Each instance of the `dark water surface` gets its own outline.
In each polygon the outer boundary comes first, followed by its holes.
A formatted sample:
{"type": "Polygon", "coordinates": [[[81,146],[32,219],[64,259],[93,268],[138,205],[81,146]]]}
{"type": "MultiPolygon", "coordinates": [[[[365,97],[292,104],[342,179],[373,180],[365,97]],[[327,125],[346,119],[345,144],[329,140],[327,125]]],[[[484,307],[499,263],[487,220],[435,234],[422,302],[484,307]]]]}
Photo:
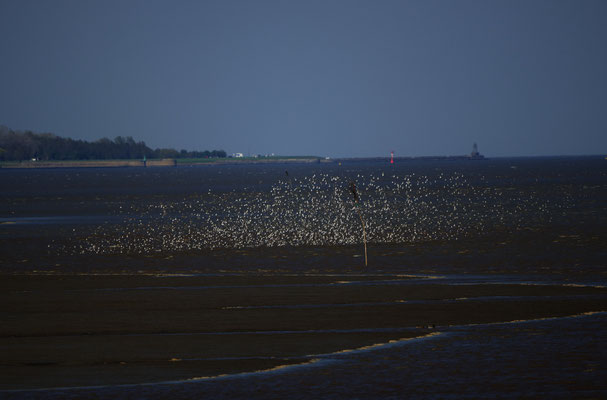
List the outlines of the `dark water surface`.
{"type": "MultiPolygon", "coordinates": [[[[1,312],[3,328],[0,338],[5,349],[27,348],[34,331],[49,343],[64,334],[171,334],[266,333],[276,335],[302,334],[302,349],[275,350],[282,360],[249,370],[242,368],[223,377],[183,381],[201,375],[155,377],[152,382],[173,381],[149,386],[117,386],[111,378],[81,384],[53,384],[52,375],[32,361],[5,361],[6,367],[16,366],[32,373],[31,384],[2,381],[1,397],[20,398],[452,398],[607,398],[607,313],[607,161],[601,157],[556,157],[484,160],[410,160],[391,165],[381,162],[350,162],[307,165],[279,164],[155,168],[0,170],[0,274],[12,277],[1,312]],[[174,319],[144,315],[164,302],[177,305],[176,297],[203,303],[207,292],[219,297],[208,300],[218,331],[202,323],[183,332],[190,311],[167,305],[174,319]],[[79,295],[83,302],[106,305],[127,322],[134,311],[116,304],[142,304],[140,332],[102,318],[80,323],[87,308],[63,311],[79,295]],[[361,222],[349,191],[350,182],[355,182],[362,201],[358,208],[367,228],[369,267],[365,268],[361,222]],[[353,332],[360,336],[349,346],[331,345],[321,352],[319,334],[338,342],[353,332]],[[35,326],[33,312],[41,318],[64,318],[46,331],[35,326]],[[27,298],[27,293],[46,293],[58,293],[49,306],[27,298]],[[135,279],[94,281],[72,277],[113,276],[118,273],[135,279]],[[91,389],[25,390],[53,386],[97,386],[91,389]],[[304,352],[306,337],[315,335],[313,353],[304,352]],[[400,341],[370,348],[355,343],[380,344],[403,337],[400,341]],[[50,275],[59,277],[57,282],[31,278],[50,275]],[[153,328],[153,318],[166,322],[165,328],[153,328]],[[337,324],[330,323],[329,315],[344,316],[337,324]],[[377,335],[364,340],[364,332],[377,335]],[[361,351],[339,352],[364,347],[361,351]]],[[[245,363],[247,354],[233,354],[229,356],[245,363]]]]}

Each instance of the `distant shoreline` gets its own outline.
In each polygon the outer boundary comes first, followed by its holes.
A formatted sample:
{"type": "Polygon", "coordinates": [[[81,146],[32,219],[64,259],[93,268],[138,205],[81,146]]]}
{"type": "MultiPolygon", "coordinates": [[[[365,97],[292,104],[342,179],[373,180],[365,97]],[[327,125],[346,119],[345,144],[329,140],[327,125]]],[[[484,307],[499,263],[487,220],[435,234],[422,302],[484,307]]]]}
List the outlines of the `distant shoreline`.
{"type": "MultiPolygon", "coordinates": [[[[463,155],[457,155],[455,156],[419,156],[399,157],[395,157],[392,159],[396,162],[405,161],[433,160],[487,160],[489,159],[481,155],[477,156],[463,155]]],[[[390,157],[363,157],[359,158],[335,158],[330,161],[337,162],[358,162],[381,161],[390,161],[390,157]]]]}
{"type": "MultiPolygon", "coordinates": [[[[277,157],[241,158],[229,157],[225,158],[175,159],[171,158],[167,159],[133,160],[68,160],[46,161],[8,161],[0,162],[0,169],[31,169],[54,168],[105,168],[128,167],[164,167],[187,166],[218,165],[278,164],[284,163],[297,164],[311,164],[375,162],[390,162],[390,157],[326,158],[311,156],[275,156],[277,157]]],[[[483,161],[492,159],[483,156],[477,157],[472,157],[468,155],[458,156],[424,156],[394,157],[394,163],[417,161],[483,161]]],[[[602,155],[561,155],[559,156],[536,156],[504,157],[508,158],[522,158],[537,157],[541,158],[564,157],[588,157],[607,158],[602,155]]]]}
{"type": "MultiPolygon", "coordinates": [[[[166,167],[212,165],[236,165],[259,164],[275,164],[288,163],[292,164],[339,163],[378,162],[390,163],[390,157],[328,158],[313,156],[277,156],[252,158],[254,157],[236,158],[230,157],[222,158],[176,159],[172,158],[164,159],[132,160],[67,160],[45,161],[8,161],[0,162],[0,169],[36,169],[59,168],[106,168],[129,167],[166,167]]],[[[473,157],[468,155],[458,156],[424,156],[394,157],[394,163],[416,161],[458,161],[462,160],[477,161],[489,160],[489,158],[482,156],[473,157]]],[[[539,157],[605,157],[601,155],[587,155],[585,156],[536,156],[539,157]]]]}
{"type": "Polygon", "coordinates": [[[262,164],[285,163],[305,163],[305,164],[333,162],[335,160],[311,156],[286,156],[284,157],[275,157],[243,158],[225,158],[209,160],[202,159],[198,160],[181,160],[177,159],[177,165],[223,165],[246,164],[262,164]]]}
{"type": "Polygon", "coordinates": [[[272,158],[227,158],[205,159],[150,159],[145,161],[141,160],[68,160],[46,161],[22,161],[0,162],[0,168],[21,169],[60,168],[105,168],[128,167],[172,167],[179,166],[212,165],[247,164],[289,163],[314,163],[329,162],[333,161],[317,157],[276,157],[272,158]]]}

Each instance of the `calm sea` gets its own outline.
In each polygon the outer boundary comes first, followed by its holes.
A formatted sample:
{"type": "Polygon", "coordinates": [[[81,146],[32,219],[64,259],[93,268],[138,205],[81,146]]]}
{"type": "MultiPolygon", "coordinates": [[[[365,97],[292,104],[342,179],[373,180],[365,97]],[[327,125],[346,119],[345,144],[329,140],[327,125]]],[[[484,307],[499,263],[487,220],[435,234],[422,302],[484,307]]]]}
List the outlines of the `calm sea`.
{"type": "MultiPolygon", "coordinates": [[[[220,165],[167,168],[91,168],[20,170],[0,169],[0,247],[1,273],[117,273],[226,274],[264,272],[290,274],[431,274],[450,286],[466,283],[503,283],[607,286],[607,161],[602,157],[548,157],[477,160],[406,160],[395,163],[352,161],[316,164],[220,165]],[[364,267],[364,236],[367,242],[368,268],[364,267]],[[356,186],[359,202],[354,202],[351,186],[356,186]]],[[[607,309],[595,314],[565,318],[455,327],[438,335],[342,354],[321,355],[314,362],[271,371],[234,375],[179,384],[96,389],[95,394],[108,397],[251,398],[607,398],[607,309]]],[[[45,397],[86,397],[86,391],[44,392],[45,397]]]]}

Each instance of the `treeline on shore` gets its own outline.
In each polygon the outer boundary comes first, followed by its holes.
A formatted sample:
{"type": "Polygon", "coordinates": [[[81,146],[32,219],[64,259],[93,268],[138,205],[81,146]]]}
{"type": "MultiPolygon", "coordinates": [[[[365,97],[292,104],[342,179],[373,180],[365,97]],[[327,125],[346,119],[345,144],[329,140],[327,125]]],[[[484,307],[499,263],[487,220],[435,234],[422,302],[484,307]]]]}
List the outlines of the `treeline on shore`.
{"type": "Polygon", "coordinates": [[[0,126],[0,161],[46,160],[94,160],[160,158],[226,158],[226,152],[222,150],[202,151],[192,151],[163,148],[151,149],[142,141],[137,142],[130,136],[126,137],[118,136],[114,140],[103,138],[93,142],[60,137],[51,133],[36,133],[29,131],[14,131],[4,126],[0,126]]]}

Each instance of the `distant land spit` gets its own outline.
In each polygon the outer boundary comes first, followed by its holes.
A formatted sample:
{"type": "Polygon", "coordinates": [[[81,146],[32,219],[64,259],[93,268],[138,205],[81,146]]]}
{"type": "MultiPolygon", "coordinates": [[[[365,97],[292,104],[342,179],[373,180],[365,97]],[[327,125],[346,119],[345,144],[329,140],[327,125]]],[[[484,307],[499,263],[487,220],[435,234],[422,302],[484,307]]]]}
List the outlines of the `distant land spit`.
{"type": "MultiPolygon", "coordinates": [[[[133,160],[72,160],[50,161],[24,161],[0,162],[0,168],[100,168],[123,167],[164,167],[210,165],[235,165],[258,164],[299,163],[303,164],[322,163],[340,163],[377,162],[390,163],[390,157],[344,158],[325,158],[313,156],[273,156],[275,157],[243,158],[203,158],[175,159],[171,158],[163,159],[133,160]]],[[[417,160],[486,160],[486,158],[476,158],[466,155],[461,156],[431,156],[409,157],[394,157],[395,163],[417,160]]]]}
{"type": "Polygon", "coordinates": [[[170,158],[166,159],[130,160],[72,160],[50,161],[26,161],[0,162],[0,168],[100,168],[123,167],[168,167],[183,166],[206,165],[250,164],[287,163],[322,163],[334,161],[316,157],[308,157],[286,156],[284,157],[260,158],[222,158],[174,159],[170,158]]]}

